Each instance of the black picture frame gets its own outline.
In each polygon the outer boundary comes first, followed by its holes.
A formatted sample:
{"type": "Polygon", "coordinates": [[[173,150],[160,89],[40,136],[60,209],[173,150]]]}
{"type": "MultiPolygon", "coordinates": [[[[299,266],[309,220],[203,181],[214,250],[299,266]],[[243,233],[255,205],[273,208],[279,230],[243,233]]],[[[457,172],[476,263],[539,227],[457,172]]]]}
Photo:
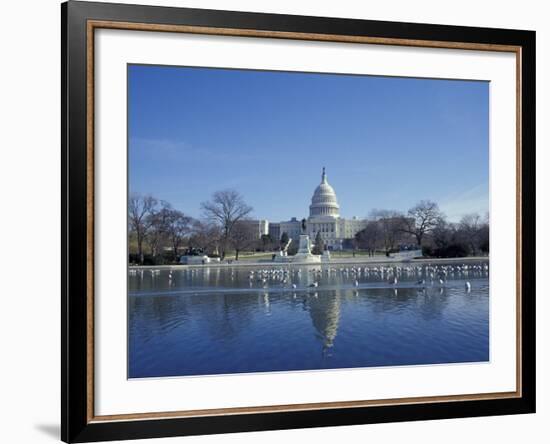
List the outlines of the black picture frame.
{"type": "Polygon", "coordinates": [[[299,428],[528,413],[535,412],[535,109],[535,31],[512,30],[299,16],[69,1],[61,5],[62,102],[62,246],[62,312],[61,439],[66,442],[83,442],[299,428]],[[89,375],[93,370],[88,359],[88,342],[92,333],[87,299],[89,280],[89,249],[87,229],[89,217],[87,172],[89,167],[87,152],[89,137],[87,130],[87,36],[89,20],[97,20],[297,33],[323,34],[337,36],[366,36],[375,38],[474,43],[490,45],[513,45],[521,48],[521,185],[520,189],[521,223],[521,331],[521,396],[510,398],[367,406],[363,407],[326,408],[317,410],[242,413],[223,415],[108,421],[94,421],[89,414],[89,375]]]}

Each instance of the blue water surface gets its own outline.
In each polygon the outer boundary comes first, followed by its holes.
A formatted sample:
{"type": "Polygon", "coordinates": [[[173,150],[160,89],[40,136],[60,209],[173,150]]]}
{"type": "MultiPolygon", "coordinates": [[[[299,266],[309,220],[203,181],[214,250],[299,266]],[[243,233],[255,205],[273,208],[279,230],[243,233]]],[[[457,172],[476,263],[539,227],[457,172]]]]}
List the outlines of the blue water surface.
{"type": "Polygon", "coordinates": [[[427,364],[481,362],[489,360],[489,282],[487,261],[465,264],[455,262],[441,265],[411,264],[376,266],[355,265],[286,267],[236,267],[129,270],[128,318],[129,322],[128,373],[129,378],[221,374],[427,364]]]}

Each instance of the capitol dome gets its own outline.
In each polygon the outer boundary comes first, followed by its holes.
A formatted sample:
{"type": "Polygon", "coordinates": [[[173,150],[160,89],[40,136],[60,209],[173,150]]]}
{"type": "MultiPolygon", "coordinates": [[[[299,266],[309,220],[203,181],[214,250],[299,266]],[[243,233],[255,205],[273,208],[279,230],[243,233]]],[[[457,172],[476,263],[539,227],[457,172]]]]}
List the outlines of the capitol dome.
{"type": "Polygon", "coordinates": [[[324,167],[323,167],[321,184],[315,189],[310,206],[310,217],[322,216],[339,217],[339,207],[334,189],[328,184],[324,167]]]}

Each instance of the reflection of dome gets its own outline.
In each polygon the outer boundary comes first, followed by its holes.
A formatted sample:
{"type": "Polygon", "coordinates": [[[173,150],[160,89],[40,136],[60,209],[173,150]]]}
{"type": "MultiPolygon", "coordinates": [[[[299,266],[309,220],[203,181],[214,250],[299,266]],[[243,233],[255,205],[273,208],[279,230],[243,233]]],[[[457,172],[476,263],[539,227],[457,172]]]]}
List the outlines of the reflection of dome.
{"type": "Polygon", "coordinates": [[[328,184],[324,166],[323,168],[321,184],[315,189],[310,207],[310,217],[317,216],[326,216],[339,217],[339,207],[334,189],[328,184]]]}
{"type": "Polygon", "coordinates": [[[324,348],[328,348],[332,347],[338,330],[340,313],[340,299],[338,295],[326,292],[328,293],[309,301],[309,310],[313,325],[319,334],[322,336],[324,348]]]}

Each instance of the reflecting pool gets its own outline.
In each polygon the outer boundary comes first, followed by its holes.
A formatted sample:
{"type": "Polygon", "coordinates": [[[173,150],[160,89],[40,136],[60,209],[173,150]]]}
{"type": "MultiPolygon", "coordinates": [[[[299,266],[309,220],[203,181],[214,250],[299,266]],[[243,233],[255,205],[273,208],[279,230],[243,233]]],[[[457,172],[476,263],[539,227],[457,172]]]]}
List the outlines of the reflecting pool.
{"type": "Polygon", "coordinates": [[[427,364],[489,361],[489,262],[467,262],[377,265],[352,264],[305,266],[201,267],[172,269],[130,269],[128,305],[129,337],[129,378],[220,374],[427,364]]]}

